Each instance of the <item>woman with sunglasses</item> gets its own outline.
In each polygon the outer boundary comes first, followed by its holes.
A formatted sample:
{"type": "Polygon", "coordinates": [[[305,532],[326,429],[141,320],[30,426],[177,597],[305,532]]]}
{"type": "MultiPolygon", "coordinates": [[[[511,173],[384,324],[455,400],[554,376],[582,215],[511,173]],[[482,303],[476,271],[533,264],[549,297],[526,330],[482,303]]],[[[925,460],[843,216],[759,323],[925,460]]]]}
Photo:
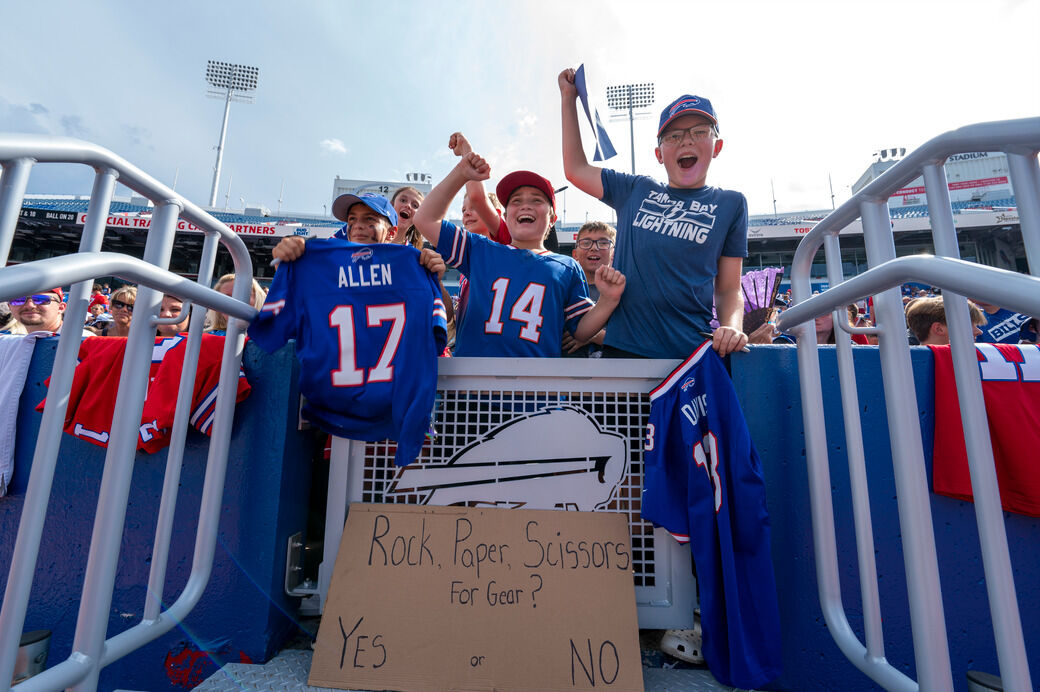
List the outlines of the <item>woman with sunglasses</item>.
{"type": "Polygon", "coordinates": [[[128,337],[137,290],[135,286],[123,286],[112,294],[110,301],[110,310],[112,317],[112,322],[102,330],[100,336],[109,336],[128,337]]]}

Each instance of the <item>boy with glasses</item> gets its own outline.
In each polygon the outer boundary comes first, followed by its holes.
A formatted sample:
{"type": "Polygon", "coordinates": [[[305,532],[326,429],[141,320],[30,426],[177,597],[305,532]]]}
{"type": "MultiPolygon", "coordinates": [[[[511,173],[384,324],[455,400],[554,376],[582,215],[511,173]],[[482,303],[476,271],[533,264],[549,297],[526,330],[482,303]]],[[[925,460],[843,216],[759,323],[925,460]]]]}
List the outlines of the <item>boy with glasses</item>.
{"type": "MultiPolygon", "coordinates": [[[[599,292],[594,283],[594,276],[599,267],[612,265],[617,230],[604,222],[593,221],[583,224],[576,235],[576,240],[572,255],[584,271],[589,287],[590,298],[594,301],[599,300],[599,292]]],[[[605,329],[601,331],[585,344],[575,341],[570,335],[565,333],[563,339],[564,357],[602,357],[605,329]]]]}
{"type": "Polygon", "coordinates": [[[629,280],[625,294],[607,326],[605,355],[619,357],[684,358],[697,348],[712,319],[713,298],[720,325],[712,335],[714,349],[723,356],[742,348],[748,340],[742,330],[743,306],[740,283],[742,260],[746,255],[747,207],[743,194],[710,186],[706,182],[710,162],[722,151],[717,118],[709,99],[685,95],[672,102],[661,114],[655,155],[666,171],[668,184],[661,184],[648,177],[631,175],[590,165],[583,150],[577,114],[574,69],[564,70],[558,77],[562,103],[564,173],[573,185],[616,209],[618,216],[615,265],[629,280]]]}

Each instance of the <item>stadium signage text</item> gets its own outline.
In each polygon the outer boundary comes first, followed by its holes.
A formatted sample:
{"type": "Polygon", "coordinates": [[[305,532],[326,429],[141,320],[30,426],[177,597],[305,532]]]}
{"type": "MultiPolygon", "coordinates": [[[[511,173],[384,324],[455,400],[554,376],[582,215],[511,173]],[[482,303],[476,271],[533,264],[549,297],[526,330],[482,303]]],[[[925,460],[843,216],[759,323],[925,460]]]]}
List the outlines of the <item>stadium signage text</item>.
{"type": "MultiPolygon", "coordinates": [[[[269,235],[274,236],[297,235],[308,235],[308,230],[296,226],[259,224],[226,223],[227,227],[237,234],[244,235],[269,235]]],[[[106,221],[107,227],[146,230],[150,228],[152,219],[148,217],[121,215],[109,215],[106,221]]],[[[182,219],[178,219],[176,226],[177,231],[202,232],[201,228],[182,219]]],[[[75,216],[76,223],[80,225],[85,224],[87,213],[80,213],[75,216]]]]}
{"type": "MultiPolygon", "coordinates": [[[[971,180],[949,182],[948,189],[952,191],[995,185],[1007,184],[1008,180],[1007,176],[971,180]]],[[[923,186],[916,186],[913,187],[898,189],[891,197],[917,195],[924,194],[927,189],[923,186]]]]}

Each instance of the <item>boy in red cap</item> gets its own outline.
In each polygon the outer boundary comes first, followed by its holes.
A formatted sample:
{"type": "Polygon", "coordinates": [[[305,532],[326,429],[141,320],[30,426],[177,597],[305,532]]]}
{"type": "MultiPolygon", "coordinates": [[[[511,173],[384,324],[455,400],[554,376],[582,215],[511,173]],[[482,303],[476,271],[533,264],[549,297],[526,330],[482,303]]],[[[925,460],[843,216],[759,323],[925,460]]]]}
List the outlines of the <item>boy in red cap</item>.
{"type": "Polygon", "coordinates": [[[553,186],[547,179],[529,171],[517,171],[505,176],[496,188],[497,197],[505,203],[504,219],[511,237],[511,245],[503,245],[459,228],[444,219],[452,200],[468,181],[487,180],[491,169],[483,158],[472,152],[463,156],[453,170],[429,193],[413,220],[421,234],[436,247],[447,263],[469,277],[469,306],[457,329],[456,356],[559,357],[565,327],[578,341],[587,341],[601,329],[619,301],[625,285],[624,275],[611,267],[603,266],[596,272],[596,284],[600,291],[600,302],[592,303],[583,273],[574,259],[548,252],[542,244],[555,218],[553,186]]]}
{"type": "Polygon", "coordinates": [[[743,257],[747,256],[747,205],[743,194],[710,186],[706,182],[710,162],[722,151],[723,140],[718,137],[718,120],[707,98],[685,95],[672,102],[661,114],[655,156],[664,165],[668,180],[666,185],[644,176],[636,176],[589,165],[582,146],[576,106],[575,70],[566,68],[558,77],[562,103],[564,173],[572,184],[617,210],[617,241],[614,263],[630,280],[624,296],[606,327],[605,355],[662,358],[685,358],[699,346],[709,329],[714,301],[720,326],[712,333],[713,346],[721,356],[742,348],[748,340],[742,330],[743,304],[740,283],[743,257]]]}

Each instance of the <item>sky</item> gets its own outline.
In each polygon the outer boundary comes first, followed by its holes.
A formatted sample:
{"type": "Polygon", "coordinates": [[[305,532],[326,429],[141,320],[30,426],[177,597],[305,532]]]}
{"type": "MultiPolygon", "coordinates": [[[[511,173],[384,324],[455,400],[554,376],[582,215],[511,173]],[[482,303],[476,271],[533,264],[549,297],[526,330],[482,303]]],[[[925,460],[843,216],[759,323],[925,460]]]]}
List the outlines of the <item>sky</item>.
{"type": "MultiPolygon", "coordinates": [[[[558,73],[584,63],[594,104],[598,106],[618,155],[601,165],[629,171],[632,151],[627,115],[613,121],[605,102],[606,85],[653,82],[657,100],[634,123],[635,171],[661,179],[665,172],[653,156],[659,112],[672,100],[687,93],[709,98],[716,109],[724,148],[709,170],[708,183],[744,192],[752,214],[767,214],[777,212],[825,209],[850,197],[850,187],[882,148],[905,147],[909,150],[950,129],[978,122],[1040,116],[1039,0],[768,1],[452,0],[358,2],[354,0],[182,0],[174,4],[119,0],[41,0],[0,5],[0,75],[0,131],[76,137],[106,147],[201,206],[208,204],[224,101],[206,97],[205,68],[208,59],[260,67],[255,103],[231,106],[217,207],[265,206],[273,210],[322,214],[330,206],[334,177],[404,181],[408,172],[424,172],[439,182],[457,160],[446,146],[451,133],[460,129],[492,166],[491,185],[515,168],[535,170],[563,187],[558,73]]],[[[27,191],[42,194],[89,194],[93,174],[83,166],[37,165],[27,191]]],[[[612,219],[612,210],[574,188],[558,195],[558,211],[568,223],[612,219]]],[[[591,130],[582,122],[584,141],[591,160],[591,130]]]]}

